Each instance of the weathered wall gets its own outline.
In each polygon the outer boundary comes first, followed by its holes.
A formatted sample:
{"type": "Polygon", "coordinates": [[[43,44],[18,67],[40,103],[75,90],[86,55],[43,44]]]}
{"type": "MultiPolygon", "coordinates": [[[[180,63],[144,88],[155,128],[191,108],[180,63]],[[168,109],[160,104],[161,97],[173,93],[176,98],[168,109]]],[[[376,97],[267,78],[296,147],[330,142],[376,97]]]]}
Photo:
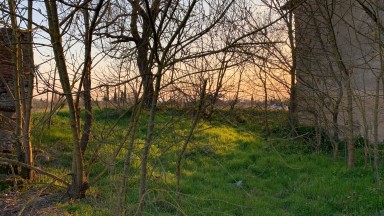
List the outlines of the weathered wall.
{"type": "MultiPolygon", "coordinates": [[[[13,75],[12,50],[11,52],[12,30],[5,28],[0,28],[0,111],[8,111],[10,112],[15,111],[14,102],[12,97],[9,93],[9,90],[13,91],[13,75]]],[[[23,63],[23,70],[24,74],[29,72],[29,68],[31,60],[25,53],[27,53],[27,48],[26,44],[27,42],[27,38],[26,34],[21,34],[22,53],[23,63]]]]}
{"type": "MultiPolygon", "coordinates": [[[[372,139],[373,131],[374,115],[373,111],[377,77],[384,68],[381,64],[380,49],[379,44],[383,44],[384,35],[379,33],[377,26],[356,1],[346,0],[333,1],[329,0],[308,0],[295,10],[297,57],[299,114],[301,122],[319,124],[327,128],[333,128],[335,121],[341,130],[341,136],[346,124],[346,100],[345,81],[349,80],[352,84],[353,96],[353,112],[355,133],[372,139]],[[345,66],[350,76],[346,76],[340,64],[345,66]],[[331,39],[336,38],[336,43],[331,39]]],[[[383,80],[380,80],[379,85],[380,92],[379,111],[379,140],[384,140],[384,119],[383,80]]],[[[384,20],[384,11],[377,11],[378,17],[383,23],[384,20]]],[[[380,5],[384,6],[383,1],[380,5]]]]}
{"type": "MultiPolygon", "coordinates": [[[[0,28],[0,152],[10,152],[12,149],[13,132],[15,128],[13,118],[15,110],[15,104],[12,95],[11,95],[14,90],[13,77],[14,72],[13,69],[14,65],[12,62],[12,52],[11,48],[12,34],[12,30],[5,28],[0,28]]],[[[22,50],[21,50],[23,61],[23,72],[22,76],[29,72],[30,62],[31,59],[25,53],[27,48],[26,44],[27,40],[26,34],[22,34],[21,37],[22,50]]]]}
{"type": "Polygon", "coordinates": [[[14,103],[11,96],[8,91],[13,89],[13,71],[11,47],[11,43],[12,39],[11,36],[12,32],[8,29],[4,28],[1,28],[0,31],[0,74],[0,111],[5,111],[12,112],[15,110],[14,103]]]}

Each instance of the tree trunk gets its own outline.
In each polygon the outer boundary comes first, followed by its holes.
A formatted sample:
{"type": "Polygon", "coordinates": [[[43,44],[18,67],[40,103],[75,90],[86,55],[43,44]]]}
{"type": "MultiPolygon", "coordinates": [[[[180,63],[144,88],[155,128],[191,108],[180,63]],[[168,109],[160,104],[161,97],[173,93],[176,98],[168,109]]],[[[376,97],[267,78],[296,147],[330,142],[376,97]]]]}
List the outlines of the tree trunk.
{"type": "Polygon", "coordinates": [[[348,126],[347,131],[347,138],[346,136],[347,144],[347,164],[349,168],[351,168],[355,166],[355,152],[354,139],[353,110],[353,104],[352,106],[353,100],[353,94],[351,86],[350,79],[345,79],[345,83],[347,95],[347,122],[348,126]]]}
{"type": "Polygon", "coordinates": [[[333,133],[332,142],[334,143],[333,148],[333,159],[336,160],[338,159],[339,151],[339,138],[338,121],[338,109],[337,111],[332,113],[332,121],[333,133]]]}
{"type": "Polygon", "coordinates": [[[127,135],[130,135],[130,139],[127,148],[127,152],[124,161],[124,165],[121,182],[120,188],[117,201],[117,208],[118,215],[126,215],[125,204],[125,199],[127,191],[127,182],[132,160],[132,155],[134,148],[134,144],[136,137],[136,131],[140,116],[142,111],[142,107],[143,101],[141,101],[138,105],[134,107],[134,110],[132,114],[132,121],[127,133],[127,135]]]}
{"type": "Polygon", "coordinates": [[[143,214],[145,203],[145,196],[147,192],[147,168],[148,158],[150,153],[150,149],[152,144],[152,139],[155,122],[156,111],[157,107],[157,101],[160,89],[161,81],[161,74],[162,68],[159,67],[156,76],[156,86],[154,93],[152,97],[152,101],[151,105],[150,116],[148,121],[146,139],[144,144],[144,148],[141,160],[141,174],[140,178],[139,199],[139,203],[138,214],[139,216],[143,214]]]}
{"type": "Polygon", "coordinates": [[[181,165],[183,157],[186,151],[195,129],[196,128],[201,116],[203,109],[205,101],[206,92],[207,80],[203,80],[202,88],[200,94],[200,98],[197,109],[197,112],[194,119],[192,123],[192,127],[190,129],[187,137],[183,144],[182,148],[178,154],[177,160],[176,163],[176,200],[178,204],[178,215],[185,215],[182,211],[182,204],[180,196],[180,191],[181,171],[181,165]]]}
{"type": "MultiPolygon", "coordinates": [[[[104,0],[100,0],[97,5],[94,11],[94,15],[92,20],[90,24],[90,19],[89,10],[83,10],[84,19],[85,25],[85,42],[84,40],[85,47],[85,51],[84,58],[85,60],[82,77],[83,89],[84,89],[83,96],[85,112],[83,131],[80,142],[80,145],[82,156],[84,156],[86,150],[89,142],[93,121],[92,108],[91,85],[92,56],[91,55],[93,32],[95,29],[97,19],[99,16],[100,11],[103,4],[104,0]]],[[[80,119],[77,121],[80,122],[80,119]]]]}
{"type": "MultiPolygon", "coordinates": [[[[34,83],[34,75],[35,71],[34,66],[33,49],[32,26],[32,12],[33,2],[32,0],[28,0],[28,27],[27,50],[26,54],[28,59],[23,61],[28,63],[28,74],[24,74],[27,78],[27,82],[28,84],[26,94],[23,99],[24,105],[23,119],[24,117],[23,128],[23,145],[25,157],[24,163],[29,164],[27,165],[34,166],[31,138],[31,133],[30,135],[31,130],[32,104],[33,93],[34,83]]],[[[34,179],[34,170],[25,168],[23,170],[23,177],[29,179],[34,179]]],[[[24,84],[24,80],[22,83],[24,84]]]]}
{"type": "MultiPolygon", "coordinates": [[[[383,51],[384,51],[382,40],[382,36],[383,32],[380,27],[378,22],[377,24],[377,39],[379,47],[380,65],[381,69],[379,74],[376,78],[376,86],[374,112],[373,133],[374,131],[373,138],[373,147],[374,165],[374,169],[375,177],[378,187],[382,186],[381,185],[380,159],[379,148],[379,107],[380,99],[383,95],[380,95],[380,88],[384,86],[380,86],[380,84],[384,76],[384,55],[383,51]]],[[[378,1],[376,1],[377,6],[378,5],[378,1]]]]}
{"type": "Polygon", "coordinates": [[[240,73],[238,82],[236,91],[235,96],[233,100],[230,105],[230,111],[232,112],[235,108],[235,107],[239,100],[239,95],[241,84],[243,72],[243,70],[241,70],[240,73]]]}
{"type": "Polygon", "coordinates": [[[80,133],[78,125],[79,125],[77,115],[78,117],[78,111],[75,105],[72,95],[71,87],[67,70],[64,52],[60,30],[59,22],[58,18],[56,1],[52,0],[45,0],[45,3],[48,17],[49,31],[57,68],[62,88],[66,98],[67,103],[69,110],[70,120],[73,142],[72,174],[72,181],[68,191],[71,198],[80,198],[85,196],[85,192],[88,188],[87,180],[85,175],[84,168],[83,156],[80,144],[80,140],[79,135],[80,133]]]}
{"type": "Polygon", "coordinates": [[[341,74],[342,81],[344,85],[344,89],[346,90],[347,108],[346,107],[347,119],[346,143],[347,147],[346,149],[347,151],[347,164],[349,168],[354,167],[355,163],[355,154],[354,137],[353,102],[353,91],[351,85],[351,81],[352,71],[349,70],[345,64],[340,51],[338,43],[336,37],[336,33],[333,25],[332,18],[332,11],[327,11],[327,14],[323,16],[327,21],[327,25],[328,31],[329,41],[332,51],[332,53],[336,61],[337,66],[341,74]]]}
{"type": "MultiPolygon", "coordinates": [[[[20,35],[17,22],[16,15],[16,3],[12,0],[8,0],[11,16],[10,14],[12,29],[12,33],[11,48],[13,67],[13,97],[15,106],[16,114],[15,112],[16,117],[15,122],[15,145],[18,161],[23,162],[25,161],[25,156],[23,147],[22,143],[23,127],[23,112],[21,100],[21,93],[22,83],[21,79],[22,75],[22,59],[21,52],[20,35]]],[[[16,172],[21,171],[22,167],[19,166],[16,172]]]]}
{"type": "Polygon", "coordinates": [[[148,57],[149,45],[147,42],[143,42],[138,45],[138,55],[137,62],[143,85],[143,92],[142,99],[144,103],[144,105],[143,103],[145,109],[150,109],[151,107],[153,94],[154,94],[153,80],[153,76],[151,71],[151,67],[149,66],[148,57]]]}
{"type": "Polygon", "coordinates": [[[264,71],[264,79],[261,77],[260,77],[262,82],[264,94],[264,117],[264,126],[263,130],[264,134],[263,135],[266,140],[269,138],[270,134],[269,123],[268,98],[267,78],[267,74],[265,70],[264,71]]]}
{"type": "Polygon", "coordinates": [[[379,158],[379,143],[378,136],[379,122],[378,117],[379,119],[378,113],[379,115],[379,108],[380,88],[380,83],[381,77],[377,77],[379,78],[376,78],[376,91],[375,98],[374,111],[373,134],[373,149],[374,163],[374,167],[375,179],[378,185],[380,185],[381,181],[380,175],[379,158]]]}
{"type": "Polygon", "coordinates": [[[288,28],[288,32],[289,42],[291,48],[291,52],[292,62],[290,69],[290,83],[289,114],[289,122],[291,129],[291,134],[290,132],[291,137],[295,137],[297,136],[297,132],[296,130],[298,122],[297,111],[297,101],[296,96],[297,92],[296,75],[296,51],[294,38],[293,17],[293,12],[290,12],[288,16],[287,24],[288,28]]]}

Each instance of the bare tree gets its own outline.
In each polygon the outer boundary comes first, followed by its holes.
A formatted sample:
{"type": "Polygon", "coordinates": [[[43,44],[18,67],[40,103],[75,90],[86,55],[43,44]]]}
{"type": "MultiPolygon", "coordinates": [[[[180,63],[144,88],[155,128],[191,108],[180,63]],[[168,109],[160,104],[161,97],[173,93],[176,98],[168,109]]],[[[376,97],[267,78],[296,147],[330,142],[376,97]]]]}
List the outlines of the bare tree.
{"type": "Polygon", "coordinates": [[[61,86],[66,99],[70,115],[70,121],[73,140],[72,177],[72,182],[69,191],[70,196],[75,198],[84,196],[85,192],[88,188],[88,184],[84,169],[84,156],[89,140],[90,130],[92,126],[92,110],[90,93],[91,85],[91,58],[92,36],[98,21],[98,20],[104,1],[100,0],[93,9],[93,18],[91,20],[88,10],[90,10],[87,0],[80,5],[68,5],[74,8],[70,14],[66,17],[62,18],[62,22],[59,21],[57,1],[46,0],[45,3],[49,27],[49,33],[52,45],[61,86]],[[83,95],[85,104],[86,116],[82,135],[81,132],[80,113],[78,99],[74,100],[72,86],[70,79],[62,41],[62,36],[61,25],[71,17],[77,10],[83,10],[86,30],[84,36],[85,40],[84,42],[86,47],[84,61],[85,61],[83,70],[80,77],[80,86],[84,88],[84,92],[83,95]]]}

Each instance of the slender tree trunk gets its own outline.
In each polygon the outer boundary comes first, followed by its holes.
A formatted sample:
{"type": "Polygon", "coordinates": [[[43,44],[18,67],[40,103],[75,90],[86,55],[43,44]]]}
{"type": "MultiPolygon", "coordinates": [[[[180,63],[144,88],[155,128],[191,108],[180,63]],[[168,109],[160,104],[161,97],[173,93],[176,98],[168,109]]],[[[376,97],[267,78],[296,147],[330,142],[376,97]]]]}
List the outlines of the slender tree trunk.
{"type": "MultiPolygon", "coordinates": [[[[13,67],[13,97],[15,105],[16,112],[15,127],[15,144],[17,157],[20,162],[25,162],[25,156],[23,147],[22,143],[23,127],[23,112],[21,100],[21,89],[22,63],[21,49],[20,40],[20,35],[17,22],[16,15],[16,3],[12,0],[7,0],[10,8],[10,14],[12,29],[12,37],[11,44],[12,42],[11,48],[13,67]]],[[[22,168],[19,166],[17,171],[21,171],[22,168]]]]}
{"type": "Polygon", "coordinates": [[[346,141],[347,149],[346,147],[347,153],[347,164],[349,168],[354,167],[355,163],[355,154],[354,137],[353,102],[353,92],[351,84],[352,72],[348,69],[343,60],[338,44],[336,37],[336,33],[333,25],[332,18],[332,11],[326,11],[328,14],[324,16],[327,22],[328,33],[330,45],[332,50],[332,54],[335,56],[337,66],[341,73],[342,80],[346,94],[346,100],[347,105],[346,109],[347,117],[347,122],[346,141]]]}
{"type": "Polygon", "coordinates": [[[318,114],[316,114],[316,125],[315,134],[316,138],[315,149],[316,154],[320,154],[321,150],[322,131],[322,126],[320,118],[320,115],[318,114]]]}
{"type": "Polygon", "coordinates": [[[231,113],[233,111],[235,107],[238,102],[239,98],[239,95],[241,84],[243,72],[243,70],[241,70],[240,73],[238,82],[236,91],[234,99],[230,105],[230,109],[231,113]]]}
{"type": "MultiPolygon", "coordinates": [[[[338,109],[337,111],[332,113],[332,121],[333,133],[332,142],[334,143],[333,148],[333,159],[336,160],[338,159],[339,151],[339,139],[338,122],[338,113],[339,115],[338,109]]],[[[337,106],[339,106],[338,104],[337,106]]]]}
{"type": "MultiPolygon", "coordinates": [[[[224,52],[224,55],[222,60],[221,61],[220,70],[219,68],[217,80],[214,92],[211,99],[210,103],[206,112],[206,118],[208,119],[212,117],[214,111],[215,105],[218,99],[220,91],[222,90],[223,84],[223,80],[225,75],[228,68],[229,60],[226,59],[227,55],[227,52],[224,52]]],[[[231,58],[232,56],[228,57],[231,58]]]]}
{"type": "Polygon", "coordinates": [[[270,134],[269,123],[268,105],[268,96],[267,79],[267,74],[265,70],[264,71],[264,80],[261,76],[262,84],[263,84],[264,98],[264,133],[263,135],[266,140],[268,139],[270,134]]]}
{"type": "MultiPolygon", "coordinates": [[[[339,136],[339,128],[338,119],[339,115],[340,105],[342,101],[343,93],[343,86],[341,82],[339,81],[337,81],[339,90],[338,93],[338,95],[332,111],[332,123],[333,133],[332,142],[334,143],[333,148],[333,156],[334,160],[337,160],[339,155],[339,145],[340,141],[339,136]]],[[[334,71],[332,66],[330,63],[330,68],[332,68],[333,73],[334,71]]],[[[329,62],[331,63],[332,62],[328,59],[329,62]]]]}
{"type": "Polygon", "coordinates": [[[375,100],[374,107],[373,132],[373,146],[374,166],[374,172],[376,181],[379,186],[381,183],[380,173],[379,158],[379,143],[378,136],[379,122],[378,117],[379,109],[380,89],[380,83],[381,77],[377,77],[376,80],[376,85],[375,100]]]}
{"type": "Polygon", "coordinates": [[[161,74],[162,68],[158,68],[158,71],[156,75],[156,84],[154,93],[152,99],[152,104],[150,112],[150,116],[148,122],[146,139],[144,144],[144,148],[141,160],[141,174],[140,178],[139,199],[139,206],[137,214],[139,215],[139,216],[143,214],[145,205],[145,196],[147,192],[147,169],[148,159],[150,152],[150,148],[152,144],[152,139],[155,122],[155,119],[157,107],[157,101],[160,89],[161,81],[161,74]]]}
{"type": "Polygon", "coordinates": [[[85,175],[84,168],[83,156],[80,144],[78,116],[78,111],[75,105],[72,95],[71,87],[67,70],[66,64],[59,23],[57,9],[56,1],[52,0],[45,0],[45,3],[48,17],[49,31],[54,54],[59,77],[63,91],[64,92],[69,110],[71,130],[72,131],[73,145],[72,171],[71,175],[72,177],[72,181],[68,192],[71,197],[76,198],[85,197],[85,192],[88,188],[87,180],[85,175]]]}
{"type": "MultiPolygon", "coordinates": [[[[93,33],[95,29],[97,20],[103,4],[104,0],[99,0],[99,1],[94,11],[94,15],[92,21],[90,22],[89,10],[85,9],[83,11],[85,26],[85,42],[84,40],[85,48],[85,52],[84,57],[85,61],[82,80],[84,92],[83,91],[83,96],[85,112],[83,131],[80,142],[81,153],[84,155],[88,145],[90,138],[91,131],[93,122],[92,107],[91,84],[92,57],[91,52],[92,47],[93,33]]],[[[80,119],[77,121],[80,122],[80,119]]]]}
{"type": "Polygon", "coordinates": [[[178,215],[184,215],[184,214],[181,209],[182,209],[182,202],[180,196],[180,191],[181,171],[181,165],[183,157],[186,151],[195,129],[196,128],[201,116],[203,109],[205,101],[206,92],[207,80],[203,80],[202,88],[200,94],[200,98],[199,103],[197,108],[197,112],[193,121],[187,137],[183,144],[182,148],[178,154],[178,156],[176,162],[176,200],[178,204],[178,215]]]}
{"type": "Polygon", "coordinates": [[[136,131],[141,113],[143,105],[143,101],[141,101],[137,106],[136,105],[132,114],[132,121],[127,133],[127,135],[130,135],[130,139],[127,148],[127,152],[124,161],[124,165],[121,182],[118,198],[117,202],[118,210],[117,209],[119,215],[126,215],[125,204],[126,199],[125,199],[127,192],[127,182],[129,174],[131,167],[132,156],[134,148],[134,144],[136,137],[136,131]]]}
{"type": "MultiPolygon", "coordinates": [[[[23,130],[23,146],[25,153],[25,159],[24,163],[29,164],[27,165],[34,166],[31,138],[31,125],[32,103],[34,83],[34,71],[35,73],[34,66],[33,50],[32,27],[32,12],[33,2],[32,0],[28,0],[28,22],[27,49],[26,56],[24,62],[26,62],[28,67],[28,73],[24,75],[27,77],[27,82],[28,84],[26,94],[23,100],[24,104],[23,130]]],[[[34,179],[34,172],[32,169],[24,168],[24,177],[30,179],[34,179]]]]}
{"type": "MultiPolygon", "coordinates": [[[[53,76],[52,92],[51,96],[50,109],[50,113],[54,112],[53,111],[54,103],[56,97],[55,96],[56,77],[56,68],[55,68],[53,76]]],[[[52,115],[51,116],[50,114],[48,123],[48,127],[49,129],[52,125],[52,115]]],[[[47,104],[49,100],[48,99],[48,92],[47,95],[47,104]]]]}
{"type": "Polygon", "coordinates": [[[293,16],[293,12],[290,12],[288,16],[287,24],[288,28],[288,32],[289,42],[291,48],[291,52],[292,62],[290,69],[290,89],[289,110],[289,123],[291,127],[291,134],[290,132],[291,137],[295,137],[297,136],[297,132],[296,130],[298,122],[297,111],[297,100],[296,96],[297,94],[296,73],[297,64],[296,55],[296,51],[294,37],[293,16]]]}
{"type": "Polygon", "coordinates": [[[354,124],[353,117],[353,92],[351,87],[350,78],[346,79],[345,80],[344,84],[345,83],[347,95],[347,122],[348,126],[347,135],[346,140],[347,138],[347,164],[349,168],[351,168],[355,166],[355,156],[354,135],[354,128],[353,122],[354,124]]]}
{"type": "MultiPolygon", "coordinates": [[[[381,69],[379,74],[376,78],[376,86],[374,112],[373,133],[374,131],[373,138],[373,148],[374,164],[374,168],[375,178],[378,186],[380,187],[381,185],[380,159],[379,150],[379,107],[380,99],[382,96],[380,94],[380,87],[384,88],[384,84],[382,87],[380,84],[384,76],[384,52],[383,54],[384,49],[384,45],[382,41],[382,35],[383,33],[380,27],[378,22],[377,24],[377,41],[379,48],[380,65],[381,69]]],[[[379,3],[377,0],[376,2],[377,6],[379,3]]]]}

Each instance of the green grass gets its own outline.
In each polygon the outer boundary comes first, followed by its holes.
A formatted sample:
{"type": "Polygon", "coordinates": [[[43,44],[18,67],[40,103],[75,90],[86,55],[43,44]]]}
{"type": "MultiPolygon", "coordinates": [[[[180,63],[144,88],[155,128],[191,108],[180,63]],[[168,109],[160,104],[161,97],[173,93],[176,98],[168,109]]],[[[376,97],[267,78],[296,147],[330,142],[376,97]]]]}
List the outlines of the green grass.
{"type": "MultiPolygon", "coordinates": [[[[261,112],[252,110],[238,110],[234,113],[219,110],[211,121],[201,120],[185,155],[182,165],[181,194],[181,206],[176,202],[175,175],[176,157],[191,124],[191,114],[182,110],[160,110],[156,120],[156,126],[149,164],[149,192],[146,198],[147,203],[146,215],[175,215],[179,208],[187,215],[374,215],[384,210],[384,191],[375,185],[371,168],[360,166],[352,170],[348,169],[343,161],[333,161],[327,152],[319,155],[312,153],[307,140],[288,140],[281,137],[287,114],[281,111],[269,113],[272,136],[266,141],[261,138],[263,133],[263,116],[261,112]]],[[[111,159],[112,153],[123,140],[130,120],[130,110],[95,110],[95,128],[85,163],[87,168],[92,154],[97,151],[98,156],[91,173],[91,178],[97,175],[111,159]]],[[[58,205],[65,211],[74,215],[114,215],[125,153],[124,148],[115,163],[110,166],[108,174],[99,181],[89,190],[85,199],[58,205]]],[[[70,172],[71,154],[71,142],[67,111],[61,111],[54,118],[52,127],[35,133],[36,148],[43,149],[53,156],[54,160],[43,168],[59,174],[70,172]]],[[[146,131],[146,119],[148,114],[144,113],[138,129],[133,164],[128,182],[127,202],[125,206],[132,215],[137,207],[138,188],[140,164],[139,157],[146,131]]]]}

